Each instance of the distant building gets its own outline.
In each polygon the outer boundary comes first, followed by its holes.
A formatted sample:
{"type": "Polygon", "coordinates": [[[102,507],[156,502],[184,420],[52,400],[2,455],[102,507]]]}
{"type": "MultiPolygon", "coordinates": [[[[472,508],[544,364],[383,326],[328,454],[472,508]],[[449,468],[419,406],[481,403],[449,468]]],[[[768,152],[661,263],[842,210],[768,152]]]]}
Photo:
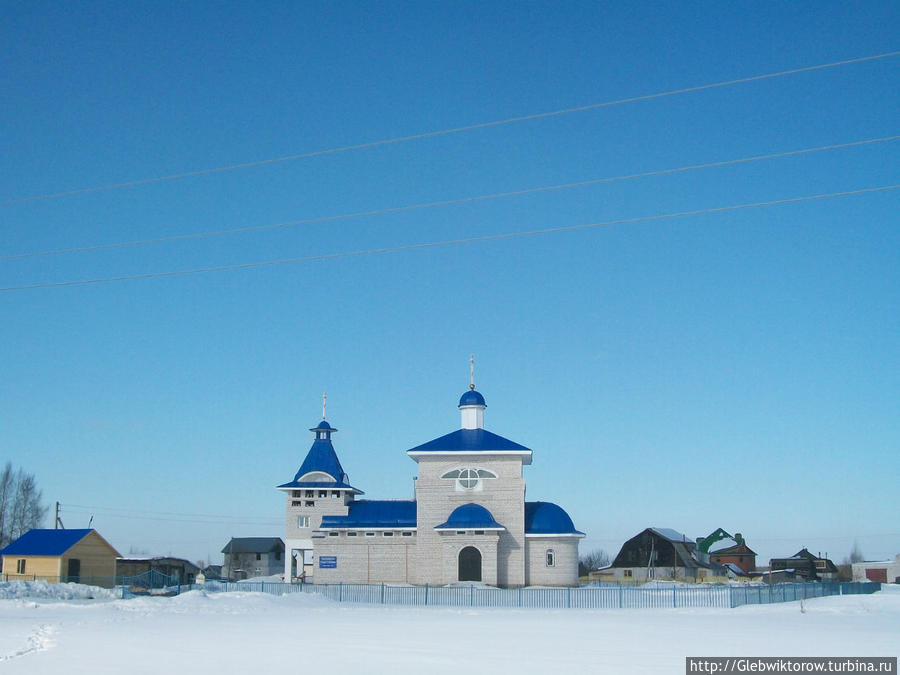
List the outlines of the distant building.
{"type": "Polygon", "coordinates": [[[602,570],[602,577],[617,581],[646,581],[652,579],[683,579],[699,581],[712,576],[726,576],[725,568],[713,565],[703,560],[696,542],[685,535],[672,529],[650,527],[625,542],[610,566],[602,570]]]}
{"type": "Polygon", "coordinates": [[[769,567],[772,572],[783,570],[792,570],[799,579],[806,581],[833,581],[838,579],[838,571],[836,566],[830,559],[814,555],[805,548],[790,557],[786,558],[774,558],[769,561],[769,567]]]}
{"type": "Polygon", "coordinates": [[[884,583],[891,583],[896,584],[900,583],[900,555],[897,555],[893,561],[889,560],[885,561],[869,561],[852,563],[852,581],[874,581],[884,583]]]}
{"type": "Polygon", "coordinates": [[[113,585],[116,571],[116,560],[120,555],[110,544],[93,529],[64,530],[32,529],[0,551],[3,561],[3,580],[43,580],[51,583],[64,582],[81,582],[99,585],[113,585]]]}
{"type": "Polygon", "coordinates": [[[142,558],[119,558],[116,562],[116,578],[131,577],[153,571],[158,572],[170,577],[176,577],[184,584],[192,584],[200,570],[198,566],[185,559],[169,557],[144,557],[142,558]]]}
{"type": "Polygon", "coordinates": [[[739,568],[739,574],[746,574],[756,570],[756,553],[748,547],[741,533],[736,533],[733,537],[721,528],[699,543],[699,548],[702,553],[708,554],[708,562],[722,566],[733,565],[739,568]]]}
{"type": "Polygon", "coordinates": [[[248,538],[232,538],[222,550],[224,561],[221,572],[222,577],[231,580],[241,580],[253,577],[269,576],[282,573],[284,566],[283,558],[285,549],[284,543],[279,537],[252,537],[248,538]]]}

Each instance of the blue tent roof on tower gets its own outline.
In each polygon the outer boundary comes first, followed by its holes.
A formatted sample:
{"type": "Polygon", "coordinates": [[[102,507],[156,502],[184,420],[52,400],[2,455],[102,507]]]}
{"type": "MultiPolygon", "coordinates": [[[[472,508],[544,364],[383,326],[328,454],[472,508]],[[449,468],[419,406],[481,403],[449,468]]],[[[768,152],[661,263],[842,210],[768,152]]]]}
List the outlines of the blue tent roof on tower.
{"type": "Polygon", "coordinates": [[[316,433],[316,438],[292,481],[278,486],[278,489],[303,488],[318,488],[349,489],[359,494],[365,494],[347,483],[348,475],[344,472],[330,438],[331,433],[338,431],[324,419],[320,424],[309,430],[316,433]],[[302,478],[313,473],[326,474],[331,480],[316,479],[303,481],[302,478]]]}

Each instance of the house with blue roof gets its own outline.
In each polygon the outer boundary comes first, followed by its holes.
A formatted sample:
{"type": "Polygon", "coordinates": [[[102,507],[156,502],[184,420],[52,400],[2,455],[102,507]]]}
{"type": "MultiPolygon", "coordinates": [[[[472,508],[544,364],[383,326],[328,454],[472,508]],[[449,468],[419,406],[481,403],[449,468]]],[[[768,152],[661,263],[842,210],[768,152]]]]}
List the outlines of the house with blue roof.
{"type": "Polygon", "coordinates": [[[532,585],[577,585],[579,539],[583,538],[564,509],[551,502],[525,501],[524,467],[532,464],[532,449],[484,429],[485,398],[472,385],[459,400],[462,428],[407,450],[407,455],[416,463],[415,500],[360,500],[364,492],[352,486],[336,454],[331,437],[337,431],[325,419],[311,430],[315,435],[313,444],[292,480],[277,487],[286,493],[285,578],[323,583],[402,583],[442,585],[460,582],[480,582],[501,587],[532,585]]]}
{"type": "Polygon", "coordinates": [[[20,580],[44,580],[52,583],[84,581],[99,584],[107,582],[111,585],[116,574],[116,561],[119,554],[95,529],[32,529],[0,550],[3,563],[3,581],[20,580]]]}

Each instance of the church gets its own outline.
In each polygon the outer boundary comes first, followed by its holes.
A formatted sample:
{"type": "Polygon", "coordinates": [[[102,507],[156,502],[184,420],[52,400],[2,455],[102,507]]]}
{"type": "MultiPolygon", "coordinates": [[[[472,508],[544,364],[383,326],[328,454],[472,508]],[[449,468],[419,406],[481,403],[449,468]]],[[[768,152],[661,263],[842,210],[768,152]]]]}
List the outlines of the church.
{"type": "Polygon", "coordinates": [[[331,441],[336,430],[325,419],[311,430],[316,438],[292,481],[276,487],[286,493],[285,580],[319,583],[400,583],[439,585],[473,581],[500,587],[578,585],[578,543],[585,535],[576,529],[567,512],[553,502],[525,501],[526,486],[523,469],[532,462],[532,449],[484,429],[485,398],[471,385],[459,400],[462,428],[407,450],[407,454],[417,465],[414,500],[359,500],[364,493],[350,484],[331,441]]]}

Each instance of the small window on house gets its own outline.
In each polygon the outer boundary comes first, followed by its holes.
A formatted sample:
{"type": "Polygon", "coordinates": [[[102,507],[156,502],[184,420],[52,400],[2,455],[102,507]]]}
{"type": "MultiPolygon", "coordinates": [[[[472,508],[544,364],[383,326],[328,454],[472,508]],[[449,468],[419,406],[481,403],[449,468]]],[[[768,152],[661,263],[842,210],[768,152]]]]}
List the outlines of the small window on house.
{"type": "Polygon", "coordinates": [[[351,537],[357,537],[358,533],[356,532],[348,532],[347,531],[346,536],[351,537]]]}
{"type": "Polygon", "coordinates": [[[310,498],[314,497],[314,491],[312,490],[306,490],[306,494],[304,495],[308,498],[310,498]]]}
{"type": "Polygon", "coordinates": [[[257,561],[261,560],[261,555],[260,553],[256,553],[256,559],[257,561]]]}
{"type": "Polygon", "coordinates": [[[475,530],[474,533],[476,535],[484,535],[486,531],[482,530],[475,530]]]}
{"type": "Polygon", "coordinates": [[[545,555],[546,565],[549,567],[555,567],[555,554],[553,549],[547,549],[545,555]]]}
{"type": "Polygon", "coordinates": [[[328,495],[327,490],[320,490],[318,495],[320,499],[321,498],[327,498],[328,495]]]}
{"type": "Polygon", "coordinates": [[[405,531],[401,533],[401,536],[405,537],[409,537],[412,536],[412,532],[406,531],[405,531]]]}
{"type": "Polygon", "coordinates": [[[25,572],[26,560],[24,559],[18,559],[17,562],[17,573],[20,574],[24,574],[25,572]]]}
{"type": "Polygon", "coordinates": [[[464,535],[465,533],[465,531],[461,530],[460,531],[456,531],[456,534],[459,535],[464,535]]]}
{"type": "Polygon", "coordinates": [[[304,505],[306,507],[314,507],[315,502],[307,500],[304,505]]]}
{"type": "Polygon", "coordinates": [[[626,577],[631,577],[633,576],[632,571],[631,569],[627,569],[623,570],[623,576],[626,577]]]}
{"type": "Polygon", "coordinates": [[[337,499],[340,498],[340,491],[332,491],[331,496],[333,499],[337,499]]]}
{"type": "Polygon", "coordinates": [[[395,535],[393,534],[395,533],[386,531],[382,533],[382,536],[387,537],[391,537],[395,535]]]}
{"type": "Polygon", "coordinates": [[[309,516],[298,516],[298,522],[297,527],[301,529],[309,528],[310,524],[310,520],[309,516]]]}
{"type": "Polygon", "coordinates": [[[340,533],[336,532],[329,532],[328,535],[330,537],[338,537],[340,533]]]}
{"type": "Polygon", "coordinates": [[[365,535],[367,537],[374,537],[375,535],[375,533],[373,532],[366,532],[365,535]]]}

